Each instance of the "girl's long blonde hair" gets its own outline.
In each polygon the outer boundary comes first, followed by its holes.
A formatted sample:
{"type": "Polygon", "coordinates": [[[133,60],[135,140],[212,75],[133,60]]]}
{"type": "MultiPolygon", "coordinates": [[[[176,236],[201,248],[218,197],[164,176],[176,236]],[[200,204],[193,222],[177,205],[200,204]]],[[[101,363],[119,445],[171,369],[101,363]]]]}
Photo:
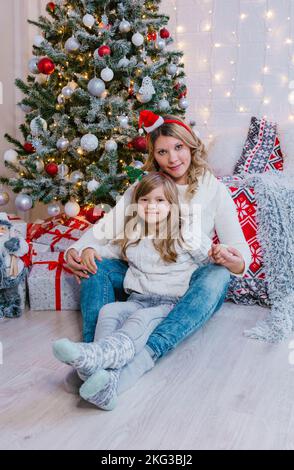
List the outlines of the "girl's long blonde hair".
{"type": "MultiPolygon", "coordinates": [[[[177,258],[176,243],[182,244],[180,210],[177,188],[175,182],[167,175],[162,172],[151,172],[141,180],[135,188],[132,197],[131,205],[137,205],[140,198],[145,196],[155,189],[161,186],[163,187],[164,194],[167,200],[171,204],[171,209],[166,220],[159,229],[156,235],[160,236],[153,239],[153,243],[155,248],[159,253],[162,260],[169,263],[176,262],[177,258]],[[161,238],[160,234],[165,234],[161,238]]],[[[123,237],[112,242],[120,246],[123,258],[127,261],[127,249],[130,245],[135,246],[142,240],[140,236],[135,240],[128,235],[127,226],[137,227],[137,225],[143,222],[139,220],[138,213],[134,215],[125,216],[125,227],[123,237]]],[[[132,229],[131,234],[135,233],[132,229]]]]}
{"type": "MultiPolygon", "coordinates": [[[[187,195],[190,199],[196,193],[199,185],[199,179],[209,168],[207,161],[207,153],[204,145],[191,129],[191,133],[186,129],[180,125],[173,123],[165,123],[149,134],[148,143],[149,154],[146,162],[143,168],[146,171],[160,171],[160,167],[154,157],[154,152],[156,140],[161,136],[167,136],[179,139],[191,149],[191,164],[187,176],[187,185],[188,183],[187,195]]],[[[184,123],[182,119],[176,116],[170,115],[165,115],[163,119],[175,119],[184,123]]]]}

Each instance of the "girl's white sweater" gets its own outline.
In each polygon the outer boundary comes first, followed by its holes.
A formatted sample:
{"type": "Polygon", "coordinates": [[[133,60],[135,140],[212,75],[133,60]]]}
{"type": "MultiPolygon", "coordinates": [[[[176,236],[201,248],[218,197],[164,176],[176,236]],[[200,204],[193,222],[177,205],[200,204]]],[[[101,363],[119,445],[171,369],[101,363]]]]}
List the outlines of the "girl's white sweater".
{"type": "MultiPolygon", "coordinates": [[[[239,223],[236,207],[226,186],[216,178],[208,171],[200,179],[197,192],[189,202],[186,196],[187,185],[177,185],[182,214],[185,218],[184,225],[184,238],[187,245],[185,250],[179,250],[179,256],[176,263],[164,263],[153,246],[151,239],[145,238],[137,246],[128,248],[127,254],[130,266],[125,279],[124,289],[145,293],[152,293],[162,295],[182,296],[187,289],[192,273],[206,258],[211,245],[215,229],[221,244],[238,249],[241,253],[245,262],[245,268],[242,274],[233,276],[243,277],[251,263],[251,251],[246,241],[239,223]]],[[[135,183],[125,193],[113,209],[100,221],[71,246],[80,253],[87,248],[94,248],[102,257],[113,258],[119,258],[120,254],[117,246],[114,246],[109,242],[120,235],[124,229],[126,208],[131,204],[132,193],[135,183]]]]}

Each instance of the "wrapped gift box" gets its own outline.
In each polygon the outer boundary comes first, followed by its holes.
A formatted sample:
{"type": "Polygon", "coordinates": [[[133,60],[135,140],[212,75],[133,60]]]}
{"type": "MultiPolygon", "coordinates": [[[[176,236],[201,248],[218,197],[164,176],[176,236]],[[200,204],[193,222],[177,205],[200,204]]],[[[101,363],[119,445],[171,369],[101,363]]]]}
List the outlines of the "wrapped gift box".
{"type": "Polygon", "coordinates": [[[65,266],[64,253],[54,253],[48,252],[33,259],[33,266],[28,278],[29,297],[31,310],[35,311],[50,310],[56,311],[65,310],[80,310],[80,291],[79,286],[75,278],[69,269],[65,266]]]}

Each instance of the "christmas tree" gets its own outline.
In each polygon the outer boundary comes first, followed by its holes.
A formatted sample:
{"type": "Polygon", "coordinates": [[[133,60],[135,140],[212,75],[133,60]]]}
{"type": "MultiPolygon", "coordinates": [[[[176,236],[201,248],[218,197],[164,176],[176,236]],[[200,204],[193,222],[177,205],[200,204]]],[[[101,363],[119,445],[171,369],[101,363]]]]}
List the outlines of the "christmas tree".
{"type": "Polygon", "coordinates": [[[47,3],[47,11],[50,16],[41,16],[37,22],[29,21],[43,32],[35,37],[32,57],[28,66],[30,72],[26,82],[19,79],[15,83],[25,96],[19,104],[25,113],[25,123],[20,127],[23,137],[23,143],[6,134],[7,140],[14,145],[14,149],[9,149],[4,156],[5,164],[17,173],[16,177],[0,179],[17,193],[16,203],[17,209],[28,210],[38,200],[48,205],[49,216],[60,212],[60,203],[65,204],[67,215],[76,215],[83,205],[105,203],[113,205],[118,195],[124,192],[130,181],[128,169],[141,168],[146,154],[146,139],[138,134],[138,117],[141,110],[146,109],[163,114],[184,114],[187,107],[185,76],[181,59],[183,54],[168,47],[173,41],[167,27],[169,17],[159,13],[160,0],[63,0],[47,3]]]}

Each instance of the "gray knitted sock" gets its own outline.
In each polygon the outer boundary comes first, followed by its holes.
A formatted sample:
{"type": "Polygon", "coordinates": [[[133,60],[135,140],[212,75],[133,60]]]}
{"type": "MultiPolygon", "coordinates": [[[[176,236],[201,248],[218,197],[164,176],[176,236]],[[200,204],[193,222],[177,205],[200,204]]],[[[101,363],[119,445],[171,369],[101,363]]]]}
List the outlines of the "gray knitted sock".
{"type": "Polygon", "coordinates": [[[80,391],[80,396],[85,400],[93,404],[99,408],[103,410],[110,411],[114,409],[117,403],[117,391],[120,374],[120,370],[108,370],[101,369],[94,374],[81,386],[80,391]]]}
{"type": "Polygon", "coordinates": [[[105,338],[93,343],[75,343],[67,339],[58,340],[53,343],[53,353],[57,359],[73,367],[78,371],[80,378],[85,379],[95,373],[97,369],[104,368],[119,369],[132,360],[135,354],[135,349],[133,341],[124,333],[117,332],[105,338]]]}

